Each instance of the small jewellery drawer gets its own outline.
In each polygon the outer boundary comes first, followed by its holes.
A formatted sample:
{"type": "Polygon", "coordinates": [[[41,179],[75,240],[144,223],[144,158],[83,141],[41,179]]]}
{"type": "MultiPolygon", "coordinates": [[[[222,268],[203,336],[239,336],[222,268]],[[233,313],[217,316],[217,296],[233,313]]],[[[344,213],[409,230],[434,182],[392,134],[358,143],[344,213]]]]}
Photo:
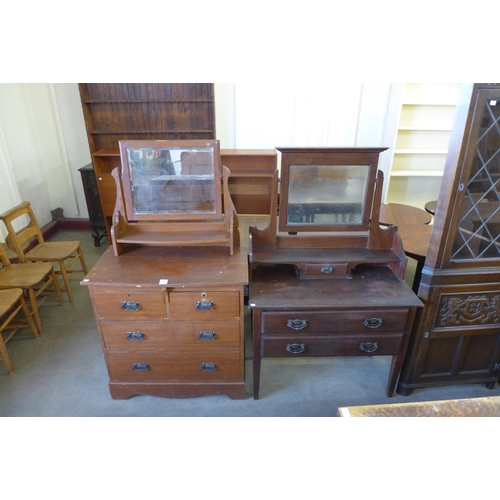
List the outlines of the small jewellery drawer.
{"type": "Polygon", "coordinates": [[[347,276],[349,273],[349,263],[338,263],[334,264],[330,263],[326,263],[324,264],[305,264],[302,271],[302,276],[347,276]]]}
{"type": "Polygon", "coordinates": [[[172,348],[200,350],[235,349],[240,349],[240,323],[235,321],[188,322],[168,321],[159,322],[136,321],[101,321],[100,325],[103,338],[106,348],[126,348],[141,349],[153,347],[160,348],[172,348]]]}
{"type": "Polygon", "coordinates": [[[129,382],[163,381],[232,381],[241,380],[243,368],[239,351],[221,352],[188,352],[152,350],[107,350],[107,356],[109,372],[111,381],[129,382]]]}
{"type": "Polygon", "coordinates": [[[347,356],[370,355],[391,355],[396,354],[399,350],[402,338],[402,334],[371,335],[362,334],[356,335],[329,337],[322,336],[290,337],[262,338],[262,356],[278,357],[283,356],[347,356]]]}
{"type": "Polygon", "coordinates": [[[408,311],[407,309],[381,310],[326,311],[301,311],[279,312],[263,312],[261,330],[263,334],[276,334],[300,332],[300,334],[317,333],[323,333],[376,331],[383,332],[404,330],[408,311]]]}
{"type": "Polygon", "coordinates": [[[206,318],[214,319],[231,318],[240,318],[240,296],[239,292],[226,291],[200,291],[178,292],[174,291],[169,294],[170,307],[172,319],[179,319],[200,320],[206,318]]]}
{"type": "Polygon", "coordinates": [[[167,315],[166,311],[165,296],[163,292],[105,292],[93,291],[95,308],[99,319],[135,320],[144,319],[166,319],[167,315]]]}

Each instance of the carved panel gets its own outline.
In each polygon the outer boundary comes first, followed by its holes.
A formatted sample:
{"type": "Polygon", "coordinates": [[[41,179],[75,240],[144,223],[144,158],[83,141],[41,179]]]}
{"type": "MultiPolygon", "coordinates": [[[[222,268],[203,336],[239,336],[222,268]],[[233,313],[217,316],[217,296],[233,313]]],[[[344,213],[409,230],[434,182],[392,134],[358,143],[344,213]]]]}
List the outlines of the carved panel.
{"type": "Polygon", "coordinates": [[[500,322],[500,295],[496,293],[487,293],[479,295],[470,295],[466,296],[456,295],[442,295],[435,327],[439,328],[460,326],[461,327],[467,326],[496,324],[500,322]]]}

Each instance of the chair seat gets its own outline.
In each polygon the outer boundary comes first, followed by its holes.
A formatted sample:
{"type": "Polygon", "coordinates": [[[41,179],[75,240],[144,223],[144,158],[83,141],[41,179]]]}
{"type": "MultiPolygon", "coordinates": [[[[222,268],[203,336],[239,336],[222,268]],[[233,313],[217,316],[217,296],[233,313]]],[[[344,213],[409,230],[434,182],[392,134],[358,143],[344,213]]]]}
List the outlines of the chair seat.
{"type": "Polygon", "coordinates": [[[80,241],[58,241],[54,242],[49,242],[41,243],[25,254],[25,260],[33,260],[51,262],[57,262],[67,258],[76,252],[80,246],[80,241]]]}
{"type": "Polygon", "coordinates": [[[0,270],[0,288],[9,288],[16,287],[29,288],[41,282],[50,272],[53,268],[53,264],[49,262],[36,262],[38,263],[22,264],[13,264],[0,270]]]}
{"type": "Polygon", "coordinates": [[[22,289],[18,288],[14,288],[10,289],[0,290],[0,317],[3,317],[19,300],[23,293],[22,289]]]}

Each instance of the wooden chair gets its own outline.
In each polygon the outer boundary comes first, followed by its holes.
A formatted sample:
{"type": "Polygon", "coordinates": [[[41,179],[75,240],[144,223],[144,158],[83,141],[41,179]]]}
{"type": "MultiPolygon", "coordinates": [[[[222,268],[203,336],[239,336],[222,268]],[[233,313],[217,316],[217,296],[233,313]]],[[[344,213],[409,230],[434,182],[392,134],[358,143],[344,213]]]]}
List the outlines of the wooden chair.
{"type": "Polygon", "coordinates": [[[36,337],[39,337],[39,332],[34,322],[23,295],[23,290],[19,288],[0,290],[0,355],[6,366],[9,373],[13,373],[13,366],[6,347],[6,344],[17,331],[28,326],[31,328],[36,337]],[[21,311],[24,313],[25,319],[19,317],[21,311]],[[3,333],[7,331],[7,335],[4,337],[3,333]]]}
{"type": "Polygon", "coordinates": [[[60,304],[63,305],[63,300],[57,277],[51,262],[40,262],[11,264],[6,252],[2,245],[0,245],[0,258],[3,266],[0,270],[0,290],[5,289],[20,288],[28,295],[28,302],[31,308],[31,314],[35,322],[38,332],[42,334],[42,326],[39,311],[39,306],[45,301],[47,297],[55,295],[58,299],[60,304]],[[54,291],[50,292],[52,286],[54,291]]]}
{"type": "Polygon", "coordinates": [[[10,210],[0,215],[0,219],[5,223],[8,233],[6,240],[7,246],[16,252],[21,262],[59,262],[59,269],[55,273],[62,276],[64,284],[62,290],[67,292],[70,303],[73,298],[68,275],[80,272],[87,274],[87,267],[79,241],[68,241],[46,242],[43,237],[41,230],[29,202],[23,202],[10,210]],[[16,231],[12,223],[23,216],[28,216],[28,224],[23,226],[20,230],[16,231]],[[71,269],[79,260],[81,268],[71,269]],[[30,249],[31,244],[26,244],[34,239],[36,245],[30,249]]]}

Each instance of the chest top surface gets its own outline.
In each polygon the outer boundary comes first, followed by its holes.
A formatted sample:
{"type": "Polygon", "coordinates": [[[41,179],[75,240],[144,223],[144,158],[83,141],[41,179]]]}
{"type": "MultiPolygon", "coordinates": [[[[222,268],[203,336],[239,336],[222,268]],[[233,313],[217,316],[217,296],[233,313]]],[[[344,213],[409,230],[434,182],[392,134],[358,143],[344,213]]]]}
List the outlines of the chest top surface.
{"type": "Polygon", "coordinates": [[[109,247],[81,283],[88,286],[115,286],[172,287],[179,286],[200,287],[235,285],[244,285],[248,283],[247,252],[238,248],[231,257],[222,247],[144,247],[139,246],[127,248],[123,254],[118,257],[114,255],[112,247],[109,247]]]}

